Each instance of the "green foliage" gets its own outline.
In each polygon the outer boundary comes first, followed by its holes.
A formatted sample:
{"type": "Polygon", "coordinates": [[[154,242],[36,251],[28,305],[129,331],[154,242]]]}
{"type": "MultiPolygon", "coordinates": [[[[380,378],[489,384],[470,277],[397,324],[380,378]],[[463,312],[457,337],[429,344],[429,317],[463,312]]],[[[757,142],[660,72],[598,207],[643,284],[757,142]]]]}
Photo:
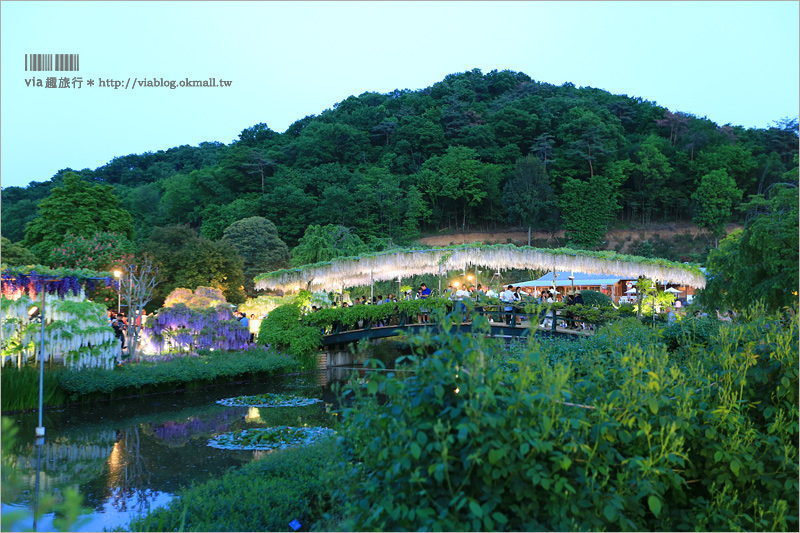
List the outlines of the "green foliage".
{"type": "Polygon", "coordinates": [[[277,229],[272,222],[262,217],[251,217],[236,221],[224,230],[224,239],[231,243],[244,260],[243,272],[246,292],[254,293],[253,279],[256,275],[284,267],[288,263],[289,255],[288,248],[278,235],[277,229]]]}
{"type": "Polygon", "coordinates": [[[770,309],[796,305],[799,281],[797,254],[800,247],[798,243],[798,190],[796,180],[794,183],[774,185],[767,200],[761,195],[753,197],[742,209],[749,213],[751,217],[743,231],[735,231],[720,242],[719,248],[711,251],[708,260],[708,284],[698,297],[699,301],[708,307],[743,308],[762,297],[770,309]]]}
{"type": "Polygon", "coordinates": [[[36,263],[36,258],[33,253],[20,243],[13,243],[8,239],[3,236],[0,242],[0,247],[2,250],[2,263],[10,266],[25,265],[30,265],[36,263]]]}
{"type": "Polygon", "coordinates": [[[562,194],[559,200],[559,207],[563,216],[566,235],[570,242],[578,246],[591,249],[600,246],[605,236],[608,225],[613,219],[618,209],[615,186],[611,181],[600,175],[595,175],[586,181],[568,178],[564,181],[562,194]]]}
{"type": "Polygon", "coordinates": [[[720,327],[720,321],[714,317],[701,318],[697,317],[687,317],[667,326],[663,332],[663,339],[667,347],[671,351],[675,350],[679,347],[704,347],[708,345],[713,335],[717,333],[720,327]]]}
{"type": "MultiPolygon", "coordinates": [[[[146,238],[155,226],[187,222],[211,240],[221,239],[225,227],[248,217],[264,217],[276,224],[281,239],[292,248],[310,225],[346,226],[366,244],[378,238],[404,244],[424,233],[470,228],[495,228],[512,218],[514,225],[541,211],[539,201],[567,205],[560,213],[577,218],[586,205],[594,207],[595,195],[573,197],[568,179],[590,180],[599,175],[607,179],[616,208],[601,197],[598,220],[565,221],[577,244],[592,248],[605,239],[594,234],[605,227],[606,207],[611,207],[610,221],[652,223],[689,221],[703,203],[691,201],[704,176],[719,170],[728,174],[743,193],[757,193],[782,180],[798,151],[796,118],[765,129],[716,124],[708,119],[668,110],[648,100],[566,83],[558,86],[533,80],[523,72],[474,70],[450,74],[430,87],[386,93],[367,92],[334,104],[317,116],[305,116],[280,134],[259,123],[244,130],[238,140],[227,145],[216,142],[117,157],[101,167],[79,171],[83,182],[111,184],[132,216],[138,241],[146,238]],[[552,199],[544,186],[538,188],[543,194],[530,196],[525,180],[513,169],[530,157],[540,160],[553,184],[552,199]]],[[[2,235],[16,242],[23,239],[23,227],[34,218],[36,208],[73,173],[61,170],[50,181],[2,189],[2,235]]],[[[537,225],[556,230],[560,221],[548,215],[537,225]]],[[[57,238],[46,251],[59,244],[69,228],[52,228],[57,238]]],[[[87,231],[119,231],[106,225],[87,231]]],[[[60,210],[62,215],[75,210],[71,203],[60,210]]]]}
{"type": "Polygon", "coordinates": [[[742,198],[742,191],[736,187],[736,182],[723,170],[715,170],[702,177],[697,191],[693,194],[692,198],[698,205],[697,211],[693,220],[701,227],[709,229],[713,234],[718,235],[724,233],[724,227],[731,215],[733,204],[742,198]]]}
{"type": "Polygon", "coordinates": [[[289,354],[300,360],[305,367],[309,368],[316,363],[312,359],[318,352],[321,345],[321,333],[319,328],[302,325],[300,321],[301,315],[301,309],[298,300],[294,303],[282,305],[276,308],[262,321],[259,331],[258,342],[270,346],[274,349],[287,350],[289,354]]]}
{"type": "MultiPolygon", "coordinates": [[[[40,372],[38,368],[24,365],[20,370],[8,363],[0,374],[0,388],[4,392],[0,396],[2,403],[2,412],[18,411],[37,408],[39,399],[39,384],[40,372]]],[[[52,371],[45,369],[43,385],[43,406],[56,406],[64,404],[66,399],[64,392],[59,387],[59,371],[52,371]]]]}
{"type": "Polygon", "coordinates": [[[307,447],[290,449],[270,454],[237,470],[231,470],[219,478],[182,490],[177,498],[168,507],[156,510],[130,523],[131,531],[286,531],[294,518],[307,530],[329,507],[328,488],[320,474],[323,470],[346,475],[337,464],[340,459],[333,441],[329,439],[307,447]]]}
{"type": "Polygon", "coordinates": [[[554,230],[558,221],[555,193],[541,161],[534,156],[530,155],[516,161],[512,177],[507,181],[503,190],[503,202],[508,211],[508,221],[513,224],[517,223],[523,226],[532,226],[539,227],[544,224],[554,230]]]}
{"type": "Polygon", "coordinates": [[[193,289],[199,286],[211,287],[222,290],[228,302],[235,304],[242,303],[246,299],[242,289],[244,281],[242,272],[243,259],[232,245],[224,240],[215,242],[199,236],[196,231],[187,226],[169,226],[154,229],[150,237],[141,247],[141,251],[151,253],[161,267],[161,273],[166,282],[162,283],[156,290],[161,299],[178,287],[193,289]]]}
{"type": "Polygon", "coordinates": [[[297,364],[292,359],[274,352],[262,350],[231,354],[219,352],[202,352],[197,356],[178,357],[170,360],[153,363],[132,363],[110,370],[95,369],[78,371],[65,371],[59,374],[59,386],[69,395],[71,400],[77,400],[83,397],[115,397],[174,389],[182,385],[198,386],[266,373],[273,374],[297,370],[297,364]]]}
{"type": "Polygon", "coordinates": [[[64,175],[62,186],[54,188],[49,196],[38,204],[38,216],[26,226],[24,244],[29,247],[42,262],[51,263],[50,256],[52,250],[62,244],[65,235],[72,234],[88,237],[97,232],[119,233],[129,238],[133,238],[133,227],[131,214],[119,207],[119,201],[112,186],[92,185],[84,181],[75,173],[69,172],[64,175]]]}
{"type": "Polygon", "coordinates": [[[413,378],[401,379],[387,373],[370,374],[365,386],[350,387],[356,401],[343,411],[342,442],[352,475],[328,478],[343,517],[343,530],[685,530],[796,530],[798,487],[798,359],[797,314],[787,324],[756,310],[743,321],[712,334],[707,351],[695,345],[680,367],[675,365],[655,331],[632,320],[609,325],[591,339],[574,343],[533,341],[516,354],[517,371],[508,374],[488,356],[497,348],[485,337],[445,331],[434,354],[412,356],[413,378]]]}
{"type": "Polygon", "coordinates": [[[291,261],[293,266],[328,261],[337,257],[358,255],[368,250],[364,242],[350,228],[330,224],[325,226],[313,225],[307,227],[304,234],[299,243],[291,252],[291,261]]]}
{"type": "Polygon", "coordinates": [[[609,296],[601,292],[589,290],[581,290],[581,295],[585,306],[594,307],[606,307],[612,305],[612,301],[609,296]]]}
{"type": "Polygon", "coordinates": [[[103,231],[99,231],[90,236],[78,235],[71,233],[65,235],[60,245],[53,249],[50,255],[50,262],[58,267],[77,268],[84,268],[96,270],[111,270],[113,264],[119,262],[127,255],[132,254],[135,250],[133,243],[124,234],[103,231]]]}

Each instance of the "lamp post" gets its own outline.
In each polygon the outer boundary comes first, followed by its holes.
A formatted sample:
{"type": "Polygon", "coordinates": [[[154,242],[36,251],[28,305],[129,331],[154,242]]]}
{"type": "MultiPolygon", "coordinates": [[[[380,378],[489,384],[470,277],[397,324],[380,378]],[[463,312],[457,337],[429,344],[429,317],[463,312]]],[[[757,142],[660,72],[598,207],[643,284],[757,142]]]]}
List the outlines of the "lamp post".
{"type": "Polygon", "coordinates": [[[40,372],[39,395],[39,406],[38,425],[35,430],[36,444],[43,443],[45,433],[45,429],[42,422],[43,402],[43,375],[45,323],[44,317],[45,307],[45,296],[46,290],[44,282],[41,289],[42,296],[42,300],[40,309],[35,306],[29,309],[28,314],[31,319],[38,318],[41,322],[40,344],[39,357],[40,372]]]}
{"type": "Polygon", "coordinates": [[[115,269],[114,274],[118,281],[118,306],[117,313],[119,314],[121,310],[121,276],[122,272],[120,270],[116,270],[115,269]]]}

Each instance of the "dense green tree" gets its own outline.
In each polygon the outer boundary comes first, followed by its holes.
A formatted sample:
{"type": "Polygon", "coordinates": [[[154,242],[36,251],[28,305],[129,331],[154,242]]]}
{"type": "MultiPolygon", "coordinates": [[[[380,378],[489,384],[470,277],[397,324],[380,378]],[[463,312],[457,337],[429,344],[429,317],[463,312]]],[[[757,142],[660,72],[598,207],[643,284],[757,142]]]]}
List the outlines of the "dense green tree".
{"type": "Polygon", "coordinates": [[[737,187],[744,192],[756,192],[755,188],[757,181],[755,171],[757,163],[750,150],[740,145],[723,145],[714,149],[701,152],[697,157],[695,168],[696,176],[702,177],[716,170],[724,170],[734,181],[737,187]]]}
{"type": "Polygon", "coordinates": [[[0,237],[0,246],[2,258],[2,263],[9,266],[28,265],[36,264],[37,260],[34,254],[20,243],[14,243],[5,237],[0,237]]]}
{"type": "Polygon", "coordinates": [[[366,252],[368,248],[361,238],[348,227],[332,225],[321,226],[317,225],[310,225],[306,230],[298,245],[291,250],[291,266],[297,266],[324,261],[329,261],[337,257],[356,255],[366,252]]]}
{"type": "Polygon", "coordinates": [[[258,215],[258,198],[250,196],[237,199],[227,204],[221,205],[209,205],[203,211],[200,232],[203,236],[211,240],[217,240],[221,239],[226,228],[232,224],[240,220],[258,215]]]}
{"type": "Polygon", "coordinates": [[[530,228],[542,226],[552,230],[558,224],[558,217],[556,196],[544,169],[543,163],[536,156],[530,155],[517,161],[511,178],[506,182],[503,192],[503,205],[507,210],[509,223],[528,227],[530,238],[530,228]]]}
{"type": "Polygon", "coordinates": [[[657,135],[649,135],[641,145],[636,157],[637,161],[631,170],[630,179],[633,186],[633,197],[639,207],[643,223],[648,223],[654,210],[659,203],[663,204],[673,192],[665,187],[673,171],[667,157],[663,152],[662,141],[657,135]]]}
{"type": "Polygon", "coordinates": [[[224,240],[229,242],[238,252],[244,260],[243,269],[245,291],[249,294],[254,296],[254,277],[259,274],[276,270],[287,265],[289,257],[288,247],[280,238],[276,227],[272,222],[262,217],[249,217],[233,223],[224,230],[224,240]]]}
{"type": "Polygon", "coordinates": [[[785,306],[796,306],[798,302],[797,292],[800,281],[798,271],[798,250],[800,246],[798,239],[800,213],[798,209],[798,188],[796,179],[786,184],[778,184],[772,187],[766,196],[758,194],[742,207],[750,217],[743,230],[734,231],[720,242],[719,248],[712,250],[708,258],[708,285],[701,293],[701,301],[710,306],[743,309],[751,305],[755,300],[764,299],[770,308],[775,309],[785,306]]]}
{"type": "Polygon", "coordinates": [[[155,228],[150,236],[141,246],[141,251],[152,254],[159,265],[161,274],[166,281],[156,288],[156,299],[161,301],[176,288],[187,288],[193,290],[199,286],[213,287],[222,290],[229,302],[236,304],[244,301],[243,259],[231,243],[224,240],[215,242],[198,235],[195,230],[186,225],[175,225],[155,228]]]}
{"type": "Polygon", "coordinates": [[[270,181],[268,188],[272,193],[260,196],[258,200],[258,215],[274,221],[281,236],[290,247],[296,245],[304,231],[311,221],[311,216],[317,203],[316,198],[308,194],[292,183],[286,183],[282,177],[277,177],[270,181]]]}
{"type": "Polygon", "coordinates": [[[566,178],[561,195],[558,202],[564,222],[565,235],[571,244],[583,248],[595,248],[601,245],[606,233],[608,225],[613,219],[619,207],[616,201],[617,193],[613,182],[601,175],[597,174],[587,181],[570,178],[566,178]]]}
{"type": "Polygon", "coordinates": [[[279,134],[270,129],[266,123],[259,123],[242,131],[239,136],[239,142],[248,146],[252,147],[260,145],[266,141],[270,141],[278,138],[279,134]]]}
{"type": "Polygon", "coordinates": [[[2,208],[0,211],[2,232],[2,236],[7,238],[12,241],[16,242],[23,241],[25,234],[25,228],[28,223],[33,221],[36,217],[38,201],[23,197],[15,200],[10,198],[12,190],[22,190],[16,187],[10,187],[2,190],[2,208]]]}
{"type": "Polygon", "coordinates": [[[732,207],[742,196],[742,191],[738,189],[735,182],[725,170],[715,170],[704,176],[701,180],[700,185],[691,198],[697,203],[696,213],[693,219],[696,224],[709,230],[713,235],[723,235],[725,225],[732,213],[732,207]]]}
{"type": "Polygon", "coordinates": [[[38,203],[38,217],[26,226],[24,245],[30,248],[42,263],[50,263],[50,254],[55,247],[62,243],[64,236],[69,233],[82,236],[89,236],[99,231],[105,231],[123,234],[128,238],[133,238],[133,227],[131,214],[119,207],[119,200],[111,186],[91,185],[81,180],[77,174],[71,172],[64,175],[64,184],[53,189],[51,195],[38,203]]]}

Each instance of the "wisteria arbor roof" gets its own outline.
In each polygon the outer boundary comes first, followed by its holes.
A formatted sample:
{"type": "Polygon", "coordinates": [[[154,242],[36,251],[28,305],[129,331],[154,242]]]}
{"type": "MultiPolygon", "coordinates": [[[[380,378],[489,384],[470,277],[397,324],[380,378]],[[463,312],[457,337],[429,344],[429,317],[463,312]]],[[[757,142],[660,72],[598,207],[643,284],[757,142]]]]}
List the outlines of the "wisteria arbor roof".
{"type": "Polygon", "coordinates": [[[656,258],[646,258],[621,254],[611,251],[592,252],[569,249],[541,249],[523,246],[470,244],[458,246],[417,250],[400,249],[354,257],[343,257],[328,261],[261,274],[255,278],[255,289],[273,289],[290,290],[297,286],[314,290],[337,290],[342,287],[370,285],[373,281],[385,281],[425,274],[442,274],[452,270],[481,266],[497,270],[524,269],[571,270],[594,274],[610,274],[633,280],[639,276],[699,288],[705,288],[705,277],[697,265],[680,263],[656,258]]]}

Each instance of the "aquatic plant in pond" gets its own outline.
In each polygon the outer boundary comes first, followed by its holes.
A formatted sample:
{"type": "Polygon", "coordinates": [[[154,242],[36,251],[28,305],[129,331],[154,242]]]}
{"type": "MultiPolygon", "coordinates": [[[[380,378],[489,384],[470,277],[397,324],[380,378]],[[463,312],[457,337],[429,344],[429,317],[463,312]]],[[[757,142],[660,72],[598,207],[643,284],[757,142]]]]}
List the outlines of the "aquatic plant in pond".
{"type": "Polygon", "coordinates": [[[266,393],[264,394],[223,399],[216,402],[227,406],[267,407],[293,407],[310,405],[323,401],[319,399],[313,398],[296,397],[288,394],[272,393],[266,393]]]}
{"type": "Polygon", "coordinates": [[[284,426],[280,427],[247,429],[218,435],[209,440],[208,446],[219,449],[242,450],[276,450],[299,446],[308,446],[318,439],[335,434],[332,429],[317,427],[308,427],[300,428],[284,426]]]}

